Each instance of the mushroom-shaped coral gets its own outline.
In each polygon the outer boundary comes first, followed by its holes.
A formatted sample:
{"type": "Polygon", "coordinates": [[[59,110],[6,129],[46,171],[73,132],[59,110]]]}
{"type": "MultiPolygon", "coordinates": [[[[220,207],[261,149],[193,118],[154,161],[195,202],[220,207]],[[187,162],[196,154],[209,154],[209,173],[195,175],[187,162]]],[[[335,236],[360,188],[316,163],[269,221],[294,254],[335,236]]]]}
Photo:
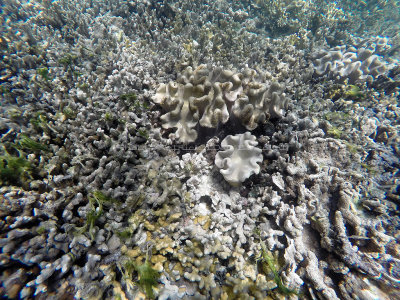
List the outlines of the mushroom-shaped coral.
{"type": "Polygon", "coordinates": [[[220,68],[216,68],[213,70],[209,70],[206,65],[200,65],[194,70],[190,67],[184,70],[180,77],[178,79],[178,84],[192,84],[198,93],[192,95],[191,102],[190,104],[193,110],[198,111],[199,120],[199,124],[204,127],[211,128],[216,128],[219,124],[223,124],[227,122],[229,118],[232,105],[236,100],[243,89],[241,80],[242,75],[229,70],[224,70],[220,68]]]}
{"type": "Polygon", "coordinates": [[[260,170],[260,166],[256,163],[262,162],[263,158],[262,153],[261,155],[262,150],[256,147],[257,145],[256,137],[247,132],[245,134],[229,135],[222,141],[221,145],[224,150],[218,152],[215,159],[215,164],[220,170],[220,172],[224,177],[227,182],[233,186],[237,186],[253,174],[258,174],[260,170]]]}
{"type": "Polygon", "coordinates": [[[167,113],[161,117],[162,125],[164,129],[176,128],[175,137],[181,142],[185,144],[190,143],[195,141],[197,137],[197,131],[194,129],[198,124],[204,127],[211,128],[216,128],[219,124],[223,124],[227,122],[229,118],[232,105],[242,91],[241,80],[241,75],[227,70],[223,70],[218,68],[213,71],[209,71],[204,64],[193,70],[190,66],[182,73],[176,82],[171,82],[167,84],[161,84],[156,93],[154,100],[155,103],[160,104],[167,113]]]}

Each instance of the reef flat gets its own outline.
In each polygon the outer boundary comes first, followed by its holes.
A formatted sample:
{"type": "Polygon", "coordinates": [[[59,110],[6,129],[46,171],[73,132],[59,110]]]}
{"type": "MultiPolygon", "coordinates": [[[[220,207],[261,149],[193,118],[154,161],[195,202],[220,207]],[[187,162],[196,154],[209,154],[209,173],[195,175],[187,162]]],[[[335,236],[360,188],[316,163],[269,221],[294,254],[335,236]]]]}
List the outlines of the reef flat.
{"type": "Polygon", "coordinates": [[[308,0],[206,1],[173,0],[147,1],[106,0],[50,1],[5,0],[0,3],[0,94],[0,297],[11,299],[378,299],[400,299],[400,172],[400,6],[398,1],[312,1],[308,0]]]}

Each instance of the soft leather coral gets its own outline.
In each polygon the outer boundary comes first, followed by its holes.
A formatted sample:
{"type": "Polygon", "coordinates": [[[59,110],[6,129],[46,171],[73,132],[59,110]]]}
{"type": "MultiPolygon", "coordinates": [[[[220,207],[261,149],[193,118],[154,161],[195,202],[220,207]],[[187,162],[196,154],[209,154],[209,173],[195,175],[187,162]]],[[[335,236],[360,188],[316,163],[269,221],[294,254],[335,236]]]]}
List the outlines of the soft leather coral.
{"type": "Polygon", "coordinates": [[[258,174],[260,170],[259,162],[262,162],[263,158],[262,153],[261,155],[262,150],[256,147],[258,144],[255,137],[249,131],[243,134],[229,135],[222,141],[221,145],[224,150],[218,152],[215,158],[215,164],[220,170],[220,172],[224,177],[227,182],[233,186],[237,186],[239,185],[253,174],[258,174]]]}

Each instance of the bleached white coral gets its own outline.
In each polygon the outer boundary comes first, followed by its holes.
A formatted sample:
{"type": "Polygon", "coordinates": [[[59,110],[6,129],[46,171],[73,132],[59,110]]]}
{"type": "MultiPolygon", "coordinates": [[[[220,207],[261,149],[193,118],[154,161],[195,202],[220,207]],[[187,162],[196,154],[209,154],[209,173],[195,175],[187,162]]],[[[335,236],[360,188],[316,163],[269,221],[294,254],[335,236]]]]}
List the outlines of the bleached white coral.
{"type": "Polygon", "coordinates": [[[197,87],[198,94],[194,96],[192,104],[195,109],[199,112],[199,124],[204,127],[210,128],[214,128],[227,122],[229,118],[232,105],[236,100],[243,89],[242,86],[242,74],[227,70],[222,70],[221,68],[217,68],[211,71],[207,69],[205,65],[201,65],[194,70],[189,66],[178,80],[179,83],[184,84],[190,83],[197,87]]]}
{"type": "Polygon", "coordinates": [[[224,150],[218,152],[215,158],[215,164],[220,170],[220,172],[228,183],[234,186],[238,186],[242,182],[248,178],[253,174],[258,174],[260,170],[260,166],[256,163],[262,162],[263,158],[261,154],[262,150],[256,147],[258,143],[255,136],[251,135],[250,131],[245,133],[233,136],[229,135],[222,141],[221,145],[224,150]]]}

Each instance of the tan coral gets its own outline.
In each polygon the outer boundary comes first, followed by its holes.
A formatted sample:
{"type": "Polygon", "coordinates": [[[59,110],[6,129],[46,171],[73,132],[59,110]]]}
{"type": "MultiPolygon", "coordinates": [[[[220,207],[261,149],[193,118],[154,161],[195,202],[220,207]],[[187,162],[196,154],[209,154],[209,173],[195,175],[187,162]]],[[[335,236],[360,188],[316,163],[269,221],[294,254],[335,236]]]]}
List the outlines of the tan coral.
{"type": "Polygon", "coordinates": [[[342,80],[348,79],[350,84],[351,83],[366,81],[371,82],[376,78],[388,71],[392,65],[391,61],[387,63],[381,55],[381,51],[390,48],[387,38],[375,37],[369,40],[365,40],[354,46],[348,47],[344,45],[335,47],[328,50],[322,50],[314,55],[314,64],[315,74],[319,75],[319,76],[327,74],[342,80]],[[365,43],[369,44],[369,47],[363,47],[365,43]]]}
{"type": "Polygon", "coordinates": [[[234,114],[248,130],[252,130],[269,117],[281,117],[283,110],[288,103],[280,85],[276,83],[268,84],[262,81],[266,79],[254,70],[247,68],[241,74],[219,68],[209,70],[205,65],[201,65],[195,69],[189,67],[184,70],[176,81],[160,85],[154,97],[154,102],[160,105],[166,113],[160,117],[165,129],[176,129],[175,134],[171,136],[177,138],[180,142],[185,144],[193,142],[197,139],[196,125],[207,128],[216,128],[220,125],[226,123],[230,118],[234,114]]]}
{"type": "Polygon", "coordinates": [[[190,105],[190,98],[197,93],[196,88],[190,83],[183,85],[172,82],[166,85],[161,85],[158,89],[154,101],[162,106],[168,112],[161,117],[164,129],[176,128],[175,136],[183,143],[189,143],[195,141],[197,137],[197,132],[194,128],[196,127],[198,120],[198,115],[197,110],[190,105]]]}
{"type": "Polygon", "coordinates": [[[287,106],[288,101],[282,91],[282,89],[278,82],[273,82],[269,87],[265,84],[256,82],[250,82],[241,96],[235,103],[232,109],[234,114],[248,130],[253,130],[258,127],[258,124],[263,122],[271,117],[282,117],[283,111],[287,106]]]}

